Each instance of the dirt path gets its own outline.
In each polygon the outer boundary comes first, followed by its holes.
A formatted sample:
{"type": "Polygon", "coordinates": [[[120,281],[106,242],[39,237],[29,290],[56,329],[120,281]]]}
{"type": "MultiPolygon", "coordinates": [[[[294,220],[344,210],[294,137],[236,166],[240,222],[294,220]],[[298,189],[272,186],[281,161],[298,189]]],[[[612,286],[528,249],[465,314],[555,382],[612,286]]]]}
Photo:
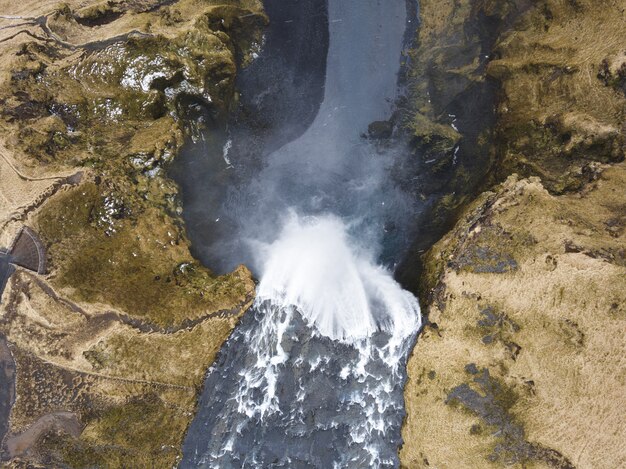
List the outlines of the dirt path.
{"type": "Polygon", "coordinates": [[[12,221],[21,221],[31,212],[39,207],[50,197],[64,186],[78,184],[82,179],[84,173],[80,171],[63,171],[56,173],[36,176],[27,174],[17,166],[6,147],[4,142],[0,140],[0,232],[12,221]]]}
{"type": "Polygon", "coordinates": [[[79,436],[82,430],[82,426],[80,423],[76,414],[69,412],[55,412],[41,417],[26,430],[20,434],[7,438],[5,444],[7,454],[9,458],[17,457],[26,453],[30,447],[36,443],[40,436],[52,430],[61,431],[66,432],[75,437],[79,436]]]}
{"type": "MultiPolygon", "coordinates": [[[[165,327],[133,317],[115,310],[107,310],[95,312],[88,312],[78,304],[59,295],[45,279],[30,273],[23,271],[21,273],[30,280],[34,282],[49,298],[74,312],[82,315],[91,320],[101,320],[104,318],[108,319],[112,322],[120,322],[133,328],[143,333],[173,334],[183,331],[188,331],[210,319],[219,317],[221,318],[238,316],[242,311],[248,308],[253,299],[252,295],[245,298],[245,300],[234,308],[215,311],[203,315],[193,320],[187,320],[175,326],[165,327]]],[[[19,291],[26,290],[27,286],[23,283],[19,283],[17,287],[19,291]]]]}

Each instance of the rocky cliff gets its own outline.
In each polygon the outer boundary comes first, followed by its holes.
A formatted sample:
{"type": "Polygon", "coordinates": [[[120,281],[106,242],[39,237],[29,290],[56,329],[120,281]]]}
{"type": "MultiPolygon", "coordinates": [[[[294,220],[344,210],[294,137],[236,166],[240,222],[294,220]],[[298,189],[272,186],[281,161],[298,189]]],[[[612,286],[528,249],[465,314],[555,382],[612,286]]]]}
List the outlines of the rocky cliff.
{"type": "MultiPolygon", "coordinates": [[[[403,432],[402,464],[409,468],[506,467],[623,467],[626,463],[623,426],[626,385],[623,370],[626,287],[626,168],[624,161],[624,91],[626,2],[566,0],[493,2],[477,0],[449,1],[421,1],[422,23],[414,67],[416,115],[416,142],[420,149],[449,164],[452,156],[431,143],[439,142],[451,148],[464,140],[476,140],[476,131],[461,124],[450,130],[450,104],[473,95],[484,97],[484,107],[493,113],[480,132],[476,147],[485,178],[474,187],[488,189],[470,202],[468,192],[449,191],[448,199],[456,209],[457,224],[423,257],[422,298],[429,319],[408,363],[409,379],[405,392],[408,413],[403,432]]],[[[451,182],[463,180],[463,170],[451,169],[451,182]]]]}
{"type": "Polygon", "coordinates": [[[2,299],[0,337],[7,340],[15,366],[15,397],[7,434],[2,436],[2,457],[13,467],[173,467],[178,457],[183,436],[193,414],[206,369],[254,295],[254,282],[244,266],[225,276],[215,276],[192,258],[180,215],[182,211],[176,187],[165,173],[186,138],[223,119],[236,102],[234,83],[237,69],[247,63],[258,46],[266,19],[259,1],[144,0],[47,2],[0,2],[0,234],[4,246],[24,223],[37,230],[47,248],[49,269],[45,276],[20,269],[14,274],[2,299]]]}

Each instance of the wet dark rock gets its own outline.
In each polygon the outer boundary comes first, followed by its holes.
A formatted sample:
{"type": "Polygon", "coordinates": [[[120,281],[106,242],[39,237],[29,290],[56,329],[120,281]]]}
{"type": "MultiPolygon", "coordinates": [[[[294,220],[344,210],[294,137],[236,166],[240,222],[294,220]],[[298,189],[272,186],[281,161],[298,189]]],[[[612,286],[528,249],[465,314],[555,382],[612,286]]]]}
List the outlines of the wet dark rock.
{"type": "MultiPolygon", "coordinates": [[[[0,445],[3,441],[9,427],[9,416],[15,397],[15,376],[16,370],[14,361],[4,335],[0,334],[0,445]]],[[[4,450],[0,447],[0,456],[4,450]]]]}
{"type": "Polygon", "coordinates": [[[388,139],[392,137],[393,131],[393,124],[388,121],[376,121],[369,124],[368,129],[368,136],[373,139],[380,140],[388,139]]]}
{"type": "Polygon", "coordinates": [[[1,302],[1,297],[8,281],[15,269],[10,262],[10,258],[6,252],[0,250],[0,304],[1,302]]]}
{"type": "MultiPolygon", "coordinates": [[[[489,332],[481,337],[481,342],[485,345],[490,345],[497,342],[503,345],[509,353],[512,360],[516,360],[522,349],[518,344],[511,340],[511,335],[519,332],[520,328],[518,324],[509,318],[505,313],[499,312],[493,307],[489,306],[480,310],[481,319],[477,320],[477,325],[481,330],[481,334],[489,332]]],[[[477,372],[475,366],[471,370],[477,372]]],[[[467,367],[466,371],[470,372],[467,367]]]]}
{"type": "Polygon", "coordinates": [[[478,325],[482,327],[491,327],[497,325],[499,321],[499,319],[495,312],[495,310],[491,307],[487,307],[480,312],[484,319],[478,320],[478,325]]]}
{"type": "Polygon", "coordinates": [[[424,225],[415,241],[413,252],[399,267],[399,276],[404,284],[418,287],[421,266],[420,251],[430,246],[449,229],[456,210],[481,188],[493,162],[493,136],[496,128],[497,106],[500,85],[485,73],[486,67],[495,56],[499,35],[512,24],[527,7],[528,2],[518,0],[509,2],[473,2],[471,8],[458,1],[449,13],[449,20],[442,20],[446,15],[431,20],[431,28],[421,35],[412,63],[413,72],[410,77],[411,91],[407,105],[410,109],[410,118],[406,124],[412,137],[411,144],[415,157],[414,162],[401,170],[405,173],[413,175],[423,195],[436,193],[420,216],[420,224],[424,225]]]}
{"type": "Polygon", "coordinates": [[[519,331],[519,326],[504,313],[499,312],[494,308],[490,306],[483,308],[480,312],[482,319],[477,321],[477,325],[481,327],[491,328],[495,327],[500,328],[507,326],[513,332],[519,331]]]}
{"type": "Polygon", "coordinates": [[[46,114],[46,104],[39,102],[32,100],[34,101],[26,101],[14,107],[5,109],[2,112],[3,115],[8,117],[11,122],[12,119],[23,120],[35,119],[46,114]]]}
{"type": "MultiPolygon", "coordinates": [[[[497,438],[497,442],[488,459],[494,462],[499,461],[506,465],[521,464],[534,460],[543,461],[551,467],[562,469],[574,469],[573,464],[559,452],[527,441],[524,428],[515,418],[510,410],[519,398],[514,390],[491,376],[487,367],[469,383],[464,383],[452,389],[447,395],[446,404],[451,405],[459,405],[481,419],[483,423],[492,428],[492,432],[497,438]]],[[[470,428],[471,435],[478,435],[480,431],[480,426],[476,424],[470,428]]]]}
{"type": "Polygon", "coordinates": [[[499,274],[517,270],[518,266],[517,261],[507,254],[499,252],[487,246],[481,246],[471,245],[467,250],[462,253],[457,260],[457,266],[462,269],[464,268],[475,273],[497,273],[499,274]]]}
{"type": "Polygon", "coordinates": [[[504,344],[510,353],[513,360],[516,360],[518,356],[522,349],[522,347],[518,344],[514,342],[505,342],[504,344]]]}
{"type": "Polygon", "coordinates": [[[481,339],[484,344],[487,345],[492,344],[494,341],[494,336],[492,335],[486,335],[481,339]]]}
{"type": "Polygon", "coordinates": [[[570,240],[566,240],[564,243],[564,253],[580,253],[594,259],[602,259],[610,263],[622,266],[626,264],[626,252],[624,249],[614,248],[605,248],[597,250],[592,249],[588,249],[582,246],[576,244],[570,240]]]}
{"type": "MultiPolygon", "coordinates": [[[[464,383],[452,389],[448,394],[446,401],[448,404],[456,402],[461,404],[484,420],[489,425],[493,425],[503,427],[512,425],[511,418],[508,414],[508,411],[516,401],[517,397],[511,389],[505,387],[501,383],[490,376],[488,369],[484,368],[480,374],[473,379],[473,382],[477,384],[479,389],[483,394],[475,390],[468,384],[464,383]]],[[[515,433],[519,433],[521,429],[516,427],[512,427],[507,429],[515,433]]]]}
{"type": "Polygon", "coordinates": [[[612,87],[626,94],[626,62],[621,64],[616,72],[611,71],[611,67],[608,60],[604,59],[600,65],[597,76],[604,84],[606,86],[612,87]]]}

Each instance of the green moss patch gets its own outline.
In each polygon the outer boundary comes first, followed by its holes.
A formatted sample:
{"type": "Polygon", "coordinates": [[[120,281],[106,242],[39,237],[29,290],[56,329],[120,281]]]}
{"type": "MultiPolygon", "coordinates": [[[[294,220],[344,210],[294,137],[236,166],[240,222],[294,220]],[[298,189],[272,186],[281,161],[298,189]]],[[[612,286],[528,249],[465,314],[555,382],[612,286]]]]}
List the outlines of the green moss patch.
{"type": "Polygon", "coordinates": [[[187,410],[174,407],[164,402],[156,395],[145,395],[133,399],[122,405],[108,409],[96,420],[90,423],[78,440],[65,435],[54,434],[46,436],[38,447],[41,452],[49,451],[45,458],[52,464],[63,464],[76,469],[97,467],[118,468],[172,468],[180,455],[180,446],[189,421],[189,416],[187,410]]]}
{"type": "Polygon", "coordinates": [[[132,204],[126,206],[124,199],[112,195],[104,184],[87,183],[63,193],[45,205],[38,218],[39,229],[48,246],[52,266],[55,272],[53,283],[61,288],[67,289],[73,298],[80,301],[110,304],[134,316],[142,317],[159,325],[173,326],[186,319],[191,320],[219,309],[232,309],[247,296],[249,287],[238,272],[220,277],[215,276],[190,257],[184,235],[173,219],[155,208],[148,208],[138,213],[132,204]]]}

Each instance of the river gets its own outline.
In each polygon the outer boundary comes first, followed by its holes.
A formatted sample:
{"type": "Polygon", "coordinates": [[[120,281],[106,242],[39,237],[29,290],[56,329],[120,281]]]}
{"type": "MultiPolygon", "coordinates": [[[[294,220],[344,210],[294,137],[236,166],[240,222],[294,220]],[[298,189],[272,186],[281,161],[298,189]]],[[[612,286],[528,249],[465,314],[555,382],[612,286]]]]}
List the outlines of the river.
{"type": "Polygon", "coordinates": [[[255,306],[248,311],[208,372],[198,411],[186,438],[180,467],[319,467],[397,467],[401,425],[404,415],[403,391],[406,358],[421,324],[418,301],[393,280],[393,270],[413,239],[418,202],[400,189],[391,175],[393,167],[408,154],[403,139],[374,139],[366,136],[371,122],[390,120],[394,111],[406,27],[413,19],[405,0],[336,0],[307,2],[274,0],[265,3],[271,22],[260,57],[241,75],[242,111],[238,113],[220,135],[213,134],[184,155],[173,174],[182,187],[185,221],[197,255],[213,269],[225,271],[244,261],[260,279],[255,306]],[[249,115],[264,121],[262,126],[249,115]]]}

